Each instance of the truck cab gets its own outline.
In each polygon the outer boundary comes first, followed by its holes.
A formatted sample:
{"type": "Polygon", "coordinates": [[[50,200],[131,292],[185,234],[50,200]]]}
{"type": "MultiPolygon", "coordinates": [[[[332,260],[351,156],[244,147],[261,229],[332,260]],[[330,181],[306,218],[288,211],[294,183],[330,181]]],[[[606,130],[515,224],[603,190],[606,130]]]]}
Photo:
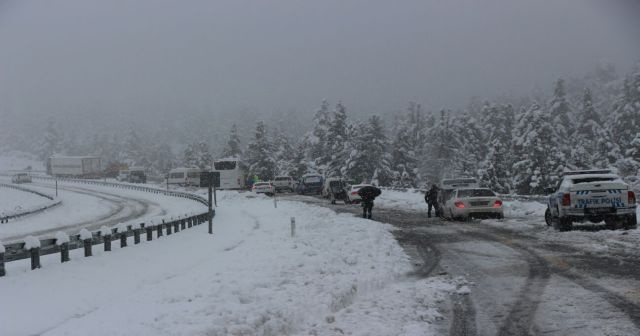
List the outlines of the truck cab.
{"type": "Polygon", "coordinates": [[[555,188],[546,190],[550,193],[548,200],[548,206],[545,215],[546,224],[562,231],[571,231],[573,222],[589,222],[596,223],[604,221],[608,229],[615,229],[621,226],[626,229],[637,228],[636,201],[636,195],[620,177],[606,170],[593,170],[589,171],[583,171],[565,172],[555,188]]]}

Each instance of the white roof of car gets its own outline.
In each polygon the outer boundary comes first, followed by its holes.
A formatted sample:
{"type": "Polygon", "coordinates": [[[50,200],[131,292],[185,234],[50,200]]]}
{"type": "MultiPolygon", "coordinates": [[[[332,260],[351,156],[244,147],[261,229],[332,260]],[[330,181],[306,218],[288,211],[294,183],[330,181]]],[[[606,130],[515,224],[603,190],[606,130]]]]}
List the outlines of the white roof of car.
{"type": "Polygon", "coordinates": [[[620,179],[619,175],[613,174],[580,174],[576,175],[565,175],[566,178],[575,179],[579,179],[598,178],[603,178],[620,179]]]}

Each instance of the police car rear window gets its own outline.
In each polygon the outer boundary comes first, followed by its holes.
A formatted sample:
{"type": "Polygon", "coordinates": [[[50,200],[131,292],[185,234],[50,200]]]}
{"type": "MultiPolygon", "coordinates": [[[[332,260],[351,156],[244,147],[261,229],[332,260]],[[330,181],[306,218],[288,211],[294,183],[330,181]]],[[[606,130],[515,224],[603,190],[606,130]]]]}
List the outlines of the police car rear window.
{"type": "Polygon", "coordinates": [[[468,189],[464,190],[459,190],[457,196],[460,197],[486,197],[495,196],[494,192],[488,189],[468,189]]]}
{"type": "Polygon", "coordinates": [[[571,179],[574,184],[586,183],[601,182],[608,182],[616,180],[614,179],[616,178],[604,177],[591,177],[587,178],[583,178],[571,179]]]}

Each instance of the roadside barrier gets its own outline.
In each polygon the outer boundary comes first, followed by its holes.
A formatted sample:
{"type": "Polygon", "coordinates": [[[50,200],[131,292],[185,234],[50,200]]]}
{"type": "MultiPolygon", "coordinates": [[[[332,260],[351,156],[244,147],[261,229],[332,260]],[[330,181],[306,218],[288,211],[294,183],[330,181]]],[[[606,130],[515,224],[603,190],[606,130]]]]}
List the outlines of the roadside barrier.
{"type": "Polygon", "coordinates": [[[13,189],[38,195],[49,200],[50,201],[46,203],[32,208],[26,209],[22,211],[18,211],[7,214],[6,213],[0,214],[0,224],[4,223],[8,223],[9,220],[20,217],[37,213],[49,209],[58,205],[61,203],[61,200],[54,197],[31,189],[13,184],[0,183],[0,188],[6,188],[13,189]]]}
{"type": "MultiPolygon", "coordinates": [[[[163,218],[160,223],[144,223],[125,225],[119,225],[110,229],[103,227],[98,230],[91,232],[86,229],[81,229],[79,233],[71,236],[58,232],[54,238],[42,238],[28,237],[24,240],[5,245],[0,244],[0,277],[6,276],[5,263],[25,259],[31,259],[31,270],[41,267],[40,256],[60,253],[62,263],[70,261],[69,250],[84,249],[84,257],[92,257],[93,246],[103,244],[105,251],[111,251],[111,242],[119,240],[121,249],[127,247],[127,238],[134,236],[134,245],[141,244],[140,233],[145,232],[147,241],[153,241],[153,231],[157,231],[157,238],[161,237],[165,231],[167,236],[177,232],[203,224],[215,216],[215,209],[210,212],[208,210],[202,213],[186,215],[182,217],[174,218],[166,222],[163,218]]],[[[149,187],[91,180],[67,179],[44,177],[33,177],[33,179],[50,180],[56,180],[63,182],[106,186],[115,188],[132,190],[188,199],[198,202],[204,205],[208,205],[208,200],[200,196],[184,192],[170,191],[149,187]]]]}

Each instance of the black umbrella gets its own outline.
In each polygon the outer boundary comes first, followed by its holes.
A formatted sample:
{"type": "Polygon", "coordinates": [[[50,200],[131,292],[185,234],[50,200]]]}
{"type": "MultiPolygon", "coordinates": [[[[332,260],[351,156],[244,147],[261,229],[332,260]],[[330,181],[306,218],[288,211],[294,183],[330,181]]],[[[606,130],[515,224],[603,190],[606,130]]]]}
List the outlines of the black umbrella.
{"type": "Polygon", "coordinates": [[[381,194],[381,190],[379,188],[372,186],[365,186],[358,190],[358,195],[364,200],[372,200],[374,199],[381,194]]]}

